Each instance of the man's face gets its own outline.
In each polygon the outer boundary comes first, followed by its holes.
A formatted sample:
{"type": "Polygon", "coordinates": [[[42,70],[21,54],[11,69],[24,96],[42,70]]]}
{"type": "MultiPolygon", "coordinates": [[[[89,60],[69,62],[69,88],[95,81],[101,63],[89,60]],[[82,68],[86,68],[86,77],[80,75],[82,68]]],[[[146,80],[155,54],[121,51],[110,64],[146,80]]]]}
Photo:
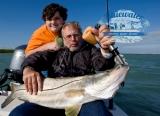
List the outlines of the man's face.
{"type": "Polygon", "coordinates": [[[47,28],[53,32],[59,32],[60,31],[62,26],[63,26],[64,22],[63,18],[60,16],[59,12],[54,13],[56,14],[50,19],[52,20],[47,20],[45,21],[47,28]]]}
{"type": "Polygon", "coordinates": [[[79,48],[81,44],[82,36],[80,32],[79,33],[78,29],[76,29],[72,26],[68,26],[64,28],[62,32],[63,37],[64,41],[64,45],[70,49],[70,51],[77,51],[79,48]]]}

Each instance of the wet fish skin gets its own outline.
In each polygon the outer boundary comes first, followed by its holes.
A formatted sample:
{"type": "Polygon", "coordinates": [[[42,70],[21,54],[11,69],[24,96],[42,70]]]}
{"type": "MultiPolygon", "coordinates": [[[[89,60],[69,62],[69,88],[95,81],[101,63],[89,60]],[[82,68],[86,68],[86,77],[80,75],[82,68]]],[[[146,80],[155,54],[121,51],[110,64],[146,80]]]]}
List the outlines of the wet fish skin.
{"type": "Polygon", "coordinates": [[[38,95],[30,95],[30,94],[26,92],[25,87],[24,85],[17,85],[13,83],[11,85],[12,93],[7,98],[1,105],[2,109],[6,106],[12,101],[17,98],[18,99],[31,102],[34,103],[47,107],[54,108],[63,109],[67,107],[79,105],[80,106],[85,103],[96,100],[101,99],[107,99],[113,97],[118,89],[120,88],[120,85],[124,80],[129,69],[129,65],[117,65],[114,69],[110,71],[106,71],[93,75],[88,75],[76,77],[61,78],[55,78],[57,79],[52,78],[48,78],[44,79],[43,91],[38,91],[38,95]]]}

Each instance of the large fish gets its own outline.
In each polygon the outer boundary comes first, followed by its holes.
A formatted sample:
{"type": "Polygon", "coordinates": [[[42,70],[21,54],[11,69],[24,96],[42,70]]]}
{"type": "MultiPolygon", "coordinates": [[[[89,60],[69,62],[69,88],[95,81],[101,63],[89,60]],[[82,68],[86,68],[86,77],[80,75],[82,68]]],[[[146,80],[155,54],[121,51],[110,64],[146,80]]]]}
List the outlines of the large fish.
{"type": "Polygon", "coordinates": [[[71,77],[65,78],[48,78],[44,79],[43,91],[38,91],[38,95],[30,95],[30,94],[26,92],[25,87],[24,85],[19,85],[12,83],[11,86],[11,90],[12,90],[11,94],[7,98],[1,105],[2,109],[3,108],[16,98],[22,100],[27,101],[38,104],[44,106],[52,108],[64,109],[65,108],[75,106],[80,106],[85,103],[96,100],[103,99],[107,99],[113,97],[118,89],[119,89],[121,84],[124,80],[129,69],[129,65],[117,65],[111,70],[107,70],[93,75],[89,75],[81,76],[75,78],[71,77]]]}

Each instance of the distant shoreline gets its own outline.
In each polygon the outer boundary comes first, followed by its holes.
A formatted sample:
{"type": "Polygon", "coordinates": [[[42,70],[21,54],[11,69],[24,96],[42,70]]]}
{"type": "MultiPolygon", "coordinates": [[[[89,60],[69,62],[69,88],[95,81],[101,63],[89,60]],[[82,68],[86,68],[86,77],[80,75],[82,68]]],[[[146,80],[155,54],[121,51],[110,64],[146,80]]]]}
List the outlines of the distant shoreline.
{"type": "Polygon", "coordinates": [[[14,49],[0,49],[0,53],[13,53],[14,51],[14,49]]]}

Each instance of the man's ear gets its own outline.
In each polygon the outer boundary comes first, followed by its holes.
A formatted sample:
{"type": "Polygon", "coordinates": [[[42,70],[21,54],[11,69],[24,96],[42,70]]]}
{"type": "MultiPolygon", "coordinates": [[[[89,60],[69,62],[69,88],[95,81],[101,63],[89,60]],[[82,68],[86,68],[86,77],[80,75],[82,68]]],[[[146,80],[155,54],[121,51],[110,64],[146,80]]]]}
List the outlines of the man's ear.
{"type": "Polygon", "coordinates": [[[64,46],[63,42],[63,38],[58,36],[56,39],[56,42],[59,47],[63,47],[64,46]]]}

